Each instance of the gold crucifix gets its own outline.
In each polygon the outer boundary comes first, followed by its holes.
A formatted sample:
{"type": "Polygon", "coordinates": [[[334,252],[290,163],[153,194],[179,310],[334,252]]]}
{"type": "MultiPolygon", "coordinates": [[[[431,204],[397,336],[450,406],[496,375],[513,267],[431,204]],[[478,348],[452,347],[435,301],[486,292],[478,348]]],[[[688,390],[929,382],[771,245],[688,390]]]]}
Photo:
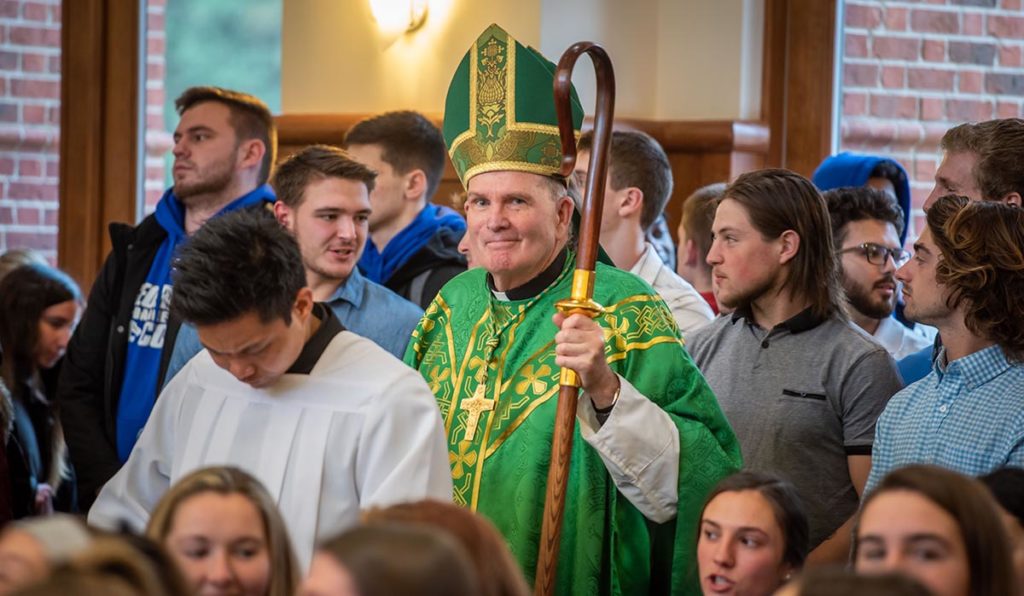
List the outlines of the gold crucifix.
{"type": "Polygon", "coordinates": [[[460,408],[469,413],[466,423],[466,431],[464,440],[469,441],[473,441],[480,419],[480,415],[485,411],[490,411],[494,409],[494,400],[484,398],[485,390],[485,383],[480,383],[471,398],[465,398],[461,401],[460,408]]]}

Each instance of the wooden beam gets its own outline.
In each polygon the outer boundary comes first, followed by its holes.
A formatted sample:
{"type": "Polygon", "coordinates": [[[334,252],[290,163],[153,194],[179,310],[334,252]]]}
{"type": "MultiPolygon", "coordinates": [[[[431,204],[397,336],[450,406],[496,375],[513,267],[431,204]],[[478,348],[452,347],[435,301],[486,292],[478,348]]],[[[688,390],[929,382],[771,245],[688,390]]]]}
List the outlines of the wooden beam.
{"type": "Polygon", "coordinates": [[[140,2],[136,0],[64,0],[62,4],[62,61],[58,257],[59,264],[85,288],[89,288],[110,248],[106,227],[110,221],[134,222],[136,218],[138,155],[138,112],[139,98],[138,65],[140,60],[139,31],[140,2]]]}
{"type": "Polygon", "coordinates": [[[765,0],[764,62],[762,88],[762,119],[770,128],[769,165],[788,168],[809,177],[815,168],[831,152],[834,103],[833,84],[835,75],[837,10],[837,0],[765,0]]]}

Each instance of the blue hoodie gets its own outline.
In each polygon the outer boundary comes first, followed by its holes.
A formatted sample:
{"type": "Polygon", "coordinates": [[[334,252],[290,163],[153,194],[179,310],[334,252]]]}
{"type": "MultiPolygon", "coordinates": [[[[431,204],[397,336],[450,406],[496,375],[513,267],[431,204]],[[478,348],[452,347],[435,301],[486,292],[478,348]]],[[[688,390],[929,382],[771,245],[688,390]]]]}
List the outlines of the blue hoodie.
{"type": "Polygon", "coordinates": [[[360,270],[365,277],[376,283],[383,285],[417,253],[421,250],[440,228],[447,228],[460,233],[466,231],[466,222],[458,213],[447,207],[428,203],[412,222],[389,241],[382,252],[378,251],[376,245],[371,241],[367,242],[363,253],[358,264],[360,270]]]}
{"type": "Polygon", "coordinates": [[[903,213],[904,226],[900,239],[901,244],[905,244],[910,214],[910,190],[909,179],[905,170],[899,163],[887,158],[846,152],[826,158],[813,174],[812,181],[822,192],[836,188],[864,186],[877,166],[884,161],[895,165],[900,173],[900,179],[893,181],[899,206],[903,213]]]}
{"type": "MultiPolygon", "coordinates": [[[[155,403],[161,357],[169,316],[169,308],[172,291],[171,278],[171,263],[176,249],[187,237],[184,226],[184,206],[170,188],[155,207],[154,218],[167,234],[152,263],[145,282],[137,295],[132,316],[124,370],[124,380],[120,395],[116,422],[118,455],[122,463],[126,461],[155,403]]],[[[265,184],[226,205],[217,215],[252,205],[276,200],[272,188],[265,184]]]]}

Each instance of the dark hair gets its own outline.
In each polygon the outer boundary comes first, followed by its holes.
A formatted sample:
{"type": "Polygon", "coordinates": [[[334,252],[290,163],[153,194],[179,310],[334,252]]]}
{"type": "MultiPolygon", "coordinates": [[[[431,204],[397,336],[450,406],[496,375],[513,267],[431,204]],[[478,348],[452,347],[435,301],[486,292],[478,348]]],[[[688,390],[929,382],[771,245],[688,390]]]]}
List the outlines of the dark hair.
{"type": "Polygon", "coordinates": [[[416,169],[423,170],[427,180],[426,200],[431,198],[439,185],[447,157],[447,150],[441,133],[436,126],[419,113],[412,111],[392,111],[360,121],[345,134],[344,145],[347,148],[353,145],[378,145],[382,148],[381,158],[387,163],[401,176],[416,169]]]}
{"type": "Polygon", "coordinates": [[[712,500],[724,492],[755,491],[763,497],[772,508],[776,522],[782,532],[785,542],[783,554],[783,562],[788,564],[794,569],[802,568],[809,549],[809,523],[805,508],[797,490],[791,483],[774,475],[752,471],[741,471],[723,479],[712,489],[705,501],[699,518],[703,520],[704,512],[712,500]]]}
{"type": "Polygon", "coordinates": [[[1024,310],[1020,298],[1024,293],[1024,208],[999,202],[971,201],[966,197],[947,195],[939,198],[926,214],[927,224],[942,255],[936,266],[936,281],[948,287],[950,292],[947,303],[950,308],[956,308],[965,302],[965,324],[972,333],[996,342],[1011,360],[1024,361],[1024,310]]]}
{"type": "Polygon", "coordinates": [[[833,255],[834,249],[827,208],[821,194],[811,182],[797,173],[783,169],[765,169],[743,174],[725,189],[725,199],[735,200],[744,207],[754,228],[767,240],[779,238],[785,231],[794,231],[801,238],[798,252],[790,262],[788,276],[782,288],[790,287],[790,291],[809,300],[812,313],[820,319],[833,315],[845,316],[843,298],[837,264],[833,255]]]}
{"type": "Polygon", "coordinates": [[[14,269],[0,281],[0,344],[3,354],[2,370],[4,379],[8,387],[17,395],[19,385],[33,375],[37,367],[34,356],[39,339],[38,324],[43,312],[51,306],[72,300],[82,303],[82,296],[78,286],[68,275],[58,269],[44,265],[28,264],[14,269]]]}
{"type": "Polygon", "coordinates": [[[726,183],[715,183],[699,188],[686,198],[682,206],[681,224],[688,240],[692,240],[697,247],[700,256],[699,265],[708,271],[712,268],[706,263],[706,256],[710,252],[712,241],[712,228],[716,209],[727,187],[726,183]]]}
{"type": "Polygon", "coordinates": [[[867,594],[874,596],[931,596],[931,592],[915,579],[900,573],[886,573],[866,575],[860,575],[848,569],[836,566],[810,568],[795,580],[798,596],[861,596],[867,594]]]}
{"type": "MultiPolygon", "coordinates": [[[[860,510],[860,518],[877,496],[893,491],[911,491],[927,499],[950,515],[956,523],[965,547],[969,570],[969,593],[975,596],[1000,596],[1013,593],[1014,577],[1009,541],[995,503],[988,491],[979,481],[937,466],[925,465],[911,465],[891,471],[865,499],[860,510]]],[[[856,561],[859,545],[859,517],[854,532],[853,557],[856,561]]]]}
{"type": "Polygon", "coordinates": [[[903,183],[907,181],[906,174],[904,170],[895,162],[889,159],[882,159],[876,165],[869,175],[869,178],[883,178],[888,180],[893,184],[894,188],[898,190],[903,183]]]}
{"type": "Polygon", "coordinates": [[[452,538],[440,530],[418,525],[381,523],[356,527],[321,545],[318,551],[331,556],[349,572],[361,596],[387,596],[401,594],[418,594],[422,596],[475,596],[478,583],[476,573],[464,549],[452,538]]]}
{"type": "Polygon", "coordinates": [[[13,403],[37,398],[46,406],[52,421],[49,425],[50,437],[36,436],[36,441],[41,445],[48,441],[50,448],[41,452],[50,454],[50,461],[43,462],[49,477],[41,480],[49,483],[55,492],[66,479],[71,477],[67,462],[67,451],[57,404],[48,399],[42,388],[29,384],[28,395],[25,386],[37,371],[36,348],[39,341],[39,323],[44,311],[49,307],[72,300],[81,305],[83,298],[78,285],[63,271],[46,265],[26,264],[13,270],[0,280],[0,348],[2,352],[0,372],[12,399],[11,403],[7,403],[6,396],[0,396],[0,422],[3,426],[0,434],[6,435],[8,424],[13,418],[13,403]]]}
{"type": "Polygon", "coordinates": [[[277,133],[272,114],[266,104],[258,98],[249,94],[213,86],[197,86],[186,89],[175,101],[175,106],[179,116],[198,103],[213,101],[226,106],[230,111],[230,121],[239,141],[254,139],[263,142],[265,153],[260,168],[258,179],[259,184],[265,183],[269,178],[276,159],[277,143],[277,133]]]}
{"type": "MultiPolygon", "coordinates": [[[[663,212],[669,200],[673,186],[672,170],[665,152],[658,142],[648,134],[637,131],[613,131],[610,143],[609,168],[611,189],[618,190],[630,187],[636,187],[644,194],[640,220],[641,229],[646,232],[663,212]]],[[[578,145],[578,151],[591,151],[593,143],[593,131],[588,131],[581,136],[578,145]]]]}
{"type": "Polygon", "coordinates": [[[337,147],[326,145],[311,145],[292,155],[278,165],[271,183],[279,200],[293,209],[301,205],[306,188],[313,182],[329,178],[339,178],[363,183],[367,188],[368,192],[372,192],[377,174],[366,166],[356,161],[345,151],[337,147]]]}
{"type": "Polygon", "coordinates": [[[865,220],[877,220],[890,223],[894,226],[898,237],[902,237],[904,226],[903,213],[894,197],[887,192],[869,187],[847,187],[829,190],[823,193],[830,217],[834,246],[838,250],[845,240],[848,231],[846,227],[848,223],[865,220]]]}
{"type": "Polygon", "coordinates": [[[1024,526],[1024,468],[1007,467],[998,469],[986,475],[980,477],[979,480],[988,488],[995,499],[1003,509],[1017,519],[1018,523],[1024,526]]]}
{"type": "Polygon", "coordinates": [[[280,318],[290,324],[292,310],[297,294],[306,284],[301,253],[294,237],[283,228],[263,204],[229,212],[209,220],[180,249],[174,261],[173,279],[174,287],[171,303],[172,316],[199,326],[223,323],[255,311],[264,323],[280,318]]]}
{"type": "Polygon", "coordinates": [[[363,521],[368,524],[388,523],[418,524],[443,530],[457,540],[466,550],[477,571],[479,582],[476,592],[477,596],[525,596],[530,593],[518,564],[509,550],[502,536],[490,521],[478,514],[452,503],[433,500],[424,500],[419,502],[399,504],[384,508],[371,509],[363,514],[363,521]]]}
{"type": "Polygon", "coordinates": [[[982,198],[986,200],[998,201],[1015,192],[1024,197],[1024,170],[1020,167],[1024,159],[1024,120],[1017,118],[1008,118],[988,121],[977,125],[986,138],[978,154],[978,161],[975,168],[975,175],[982,198]]]}

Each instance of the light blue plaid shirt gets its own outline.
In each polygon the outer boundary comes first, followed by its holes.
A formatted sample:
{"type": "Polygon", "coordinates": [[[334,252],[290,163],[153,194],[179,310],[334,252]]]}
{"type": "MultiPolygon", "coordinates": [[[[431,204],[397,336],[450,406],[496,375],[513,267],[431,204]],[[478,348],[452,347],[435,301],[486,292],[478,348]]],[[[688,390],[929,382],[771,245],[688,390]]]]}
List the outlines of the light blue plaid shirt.
{"type": "Polygon", "coordinates": [[[972,476],[978,476],[1004,466],[1024,467],[1024,364],[1008,361],[1000,346],[991,346],[941,367],[947,356],[943,347],[933,365],[932,372],[893,396],[877,422],[872,455],[872,468],[865,492],[870,492],[889,471],[902,466],[918,463],[934,464],[972,476]]]}

